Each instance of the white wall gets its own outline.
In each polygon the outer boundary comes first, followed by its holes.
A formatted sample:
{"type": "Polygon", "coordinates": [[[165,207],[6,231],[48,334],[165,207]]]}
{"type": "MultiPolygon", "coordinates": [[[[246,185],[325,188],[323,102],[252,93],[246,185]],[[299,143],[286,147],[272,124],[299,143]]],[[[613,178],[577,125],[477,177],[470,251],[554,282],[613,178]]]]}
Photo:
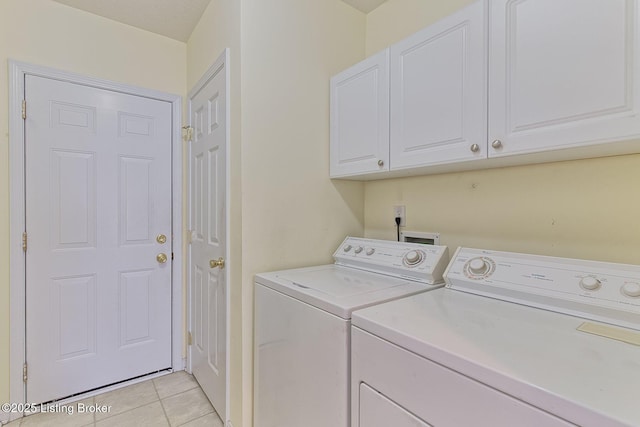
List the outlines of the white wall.
{"type": "Polygon", "coordinates": [[[346,234],[363,235],[363,183],[329,181],[329,77],[364,57],[365,15],[338,0],[243,0],[242,13],[242,172],[243,332],[243,426],[251,425],[252,412],[253,320],[253,275],[258,272],[331,262],[331,255],[346,234]]]}
{"type": "Polygon", "coordinates": [[[363,235],[363,183],[331,182],[328,177],[328,83],[331,75],[364,58],[365,15],[337,0],[241,0],[213,0],[188,43],[188,85],[190,89],[225,46],[231,48],[231,102],[232,210],[230,243],[232,248],[231,309],[231,420],[235,426],[252,426],[253,308],[253,276],[257,272],[330,262],[333,251],[346,234],[363,235]]]}

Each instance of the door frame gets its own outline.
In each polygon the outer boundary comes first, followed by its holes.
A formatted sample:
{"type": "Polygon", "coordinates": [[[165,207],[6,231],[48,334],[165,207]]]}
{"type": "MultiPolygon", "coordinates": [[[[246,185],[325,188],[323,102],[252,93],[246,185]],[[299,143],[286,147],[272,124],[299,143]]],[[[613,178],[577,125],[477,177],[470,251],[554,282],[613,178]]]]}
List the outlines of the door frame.
{"type": "Polygon", "coordinates": [[[172,153],[172,228],[173,238],[172,245],[173,255],[172,276],[171,363],[174,371],[183,370],[186,365],[182,354],[183,332],[183,301],[182,282],[183,264],[182,241],[182,135],[181,125],[182,101],[181,96],[55,69],[12,60],[9,59],[9,156],[10,192],[10,323],[10,401],[16,403],[26,403],[26,388],[22,378],[26,352],[26,255],[22,248],[22,234],[26,227],[25,186],[25,152],[24,148],[25,124],[22,118],[22,103],[25,91],[25,76],[30,75],[153,99],[172,103],[172,133],[171,137],[172,153]]]}
{"type": "MultiPolygon", "coordinates": [[[[215,76],[222,70],[225,74],[225,107],[226,113],[225,130],[226,148],[225,152],[226,174],[225,203],[225,211],[226,219],[225,224],[227,240],[225,251],[225,266],[223,270],[225,276],[226,312],[225,338],[226,342],[226,355],[225,416],[226,420],[222,420],[225,426],[230,424],[230,350],[231,346],[230,339],[231,334],[230,273],[233,262],[230,256],[230,238],[231,234],[230,225],[230,202],[231,180],[230,143],[231,139],[230,76],[230,49],[226,47],[188,93],[186,103],[189,127],[191,127],[191,99],[215,76]]],[[[190,227],[191,213],[191,141],[188,141],[187,151],[188,155],[187,170],[188,179],[187,190],[187,222],[190,227]]],[[[192,331],[192,287],[190,271],[187,272],[187,318],[188,330],[192,331]]],[[[187,363],[186,368],[188,372],[192,373],[191,345],[187,349],[187,363]]],[[[186,265],[188,270],[190,266],[191,247],[188,245],[186,265]]]]}

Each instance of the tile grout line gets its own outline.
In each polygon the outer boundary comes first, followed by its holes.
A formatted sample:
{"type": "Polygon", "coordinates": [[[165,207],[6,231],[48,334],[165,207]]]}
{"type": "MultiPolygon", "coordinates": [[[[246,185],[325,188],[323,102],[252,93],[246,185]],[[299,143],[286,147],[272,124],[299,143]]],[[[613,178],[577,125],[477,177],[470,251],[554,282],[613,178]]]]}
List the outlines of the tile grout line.
{"type": "Polygon", "coordinates": [[[171,426],[171,424],[167,414],[163,403],[163,399],[160,398],[159,394],[154,378],[154,380],[152,380],[154,388],[164,414],[166,420],[168,425],[171,426]]]}
{"type": "MultiPolygon", "coordinates": [[[[122,412],[115,414],[106,416],[100,420],[95,419],[94,424],[96,426],[98,422],[102,422],[111,418],[122,415],[152,404],[156,401],[152,401],[141,405],[134,407],[122,412]]],[[[140,384],[143,384],[144,382],[139,383],[130,385],[132,386],[127,386],[120,389],[113,390],[104,394],[110,393],[114,391],[121,391],[126,389],[129,387],[140,384]]],[[[158,401],[160,400],[156,389],[152,379],[151,379],[153,388],[155,392],[158,397],[158,401]]],[[[94,419],[96,418],[96,414],[94,412],[94,419]]],[[[93,398],[100,396],[99,394],[93,398]]],[[[98,404],[96,400],[96,405],[98,404]]]]}

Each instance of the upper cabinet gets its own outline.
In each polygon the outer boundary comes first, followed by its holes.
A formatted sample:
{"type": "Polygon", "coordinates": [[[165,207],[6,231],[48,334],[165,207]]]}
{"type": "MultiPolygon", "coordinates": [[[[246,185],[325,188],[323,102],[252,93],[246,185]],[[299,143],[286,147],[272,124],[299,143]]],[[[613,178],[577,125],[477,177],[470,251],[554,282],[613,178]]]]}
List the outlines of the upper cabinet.
{"type": "Polygon", "coordinates": [[[486,25],[485,8],[483,2],[477,2],[454,14],[390,47],[390,160],[392,169],[397,169],[487,158],[486,80],[486,25]]]}
{"type": "Polygon", "coordinates": [[[330,82],[330,173],[331,177],[346,177],[359,174],[389,171],[389,96],[388,49],[361,62],[333,77],[330,82]]]}
{"type": "Polygon", "coordinates": [[[331,84],[331,177],[351,177],[367,179],[543,162],[640,152],[640,7],[640,0],[481,0],[407,38],[333,78],[331,84]]]}
{"type": "Polygon", "coordinates": [[[489,156],[493,157],[579,147],[624,138],[640,134],[640,87],[637,2],[629,0],[532,0],[525,1],[495,0],[490,3],[490,18],[491,22],[489,88],[489,139],[497,148],[489,146],[489,156]]]}

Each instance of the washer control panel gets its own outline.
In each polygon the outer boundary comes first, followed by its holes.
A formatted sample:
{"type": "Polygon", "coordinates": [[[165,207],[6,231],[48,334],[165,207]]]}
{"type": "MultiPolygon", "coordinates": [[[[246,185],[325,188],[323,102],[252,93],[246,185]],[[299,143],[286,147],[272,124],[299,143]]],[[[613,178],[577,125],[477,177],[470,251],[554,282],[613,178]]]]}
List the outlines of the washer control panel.
{"type": "Polygon", "coordinates": [[[449,260],[447,247],[403,242],[347,237],[334,253],[335,263],[341,265],[431,284],[442,283],[444,271],[449,260]]]}
{"type": "Polygon", "coordinates": [[[458,248],[453,256],[445,274],[446,287],[454,289],[600,321],[640,330],[640,266],[561,258],[486,250],[465,248],[458,248]]]}

